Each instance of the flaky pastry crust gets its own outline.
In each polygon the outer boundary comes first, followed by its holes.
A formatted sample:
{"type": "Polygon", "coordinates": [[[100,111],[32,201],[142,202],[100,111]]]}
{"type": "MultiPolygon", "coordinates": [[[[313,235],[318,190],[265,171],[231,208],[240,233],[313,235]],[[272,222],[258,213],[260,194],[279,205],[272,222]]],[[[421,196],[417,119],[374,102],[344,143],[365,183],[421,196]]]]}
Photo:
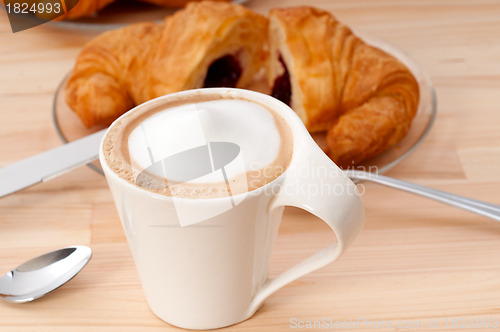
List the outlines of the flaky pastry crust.
{"type": "Polygon", "coordinates": [[[396,58],[362,41],[328,12],[309,7],[273,9],[268,19],[241,6],[225,3],[207,1],[188,4],[186,8],[166,18],[162,24],[144,23],[105,33],[87,44],[79,56],[67,86],[67,102],[88,127],[98,124],[107,125],[133,106],[162,95],[183,90],[211,86],[222,86],[252,88],[255,74],[265,67],[273,95],[283,96],[300,117],[310,132],[325,132],[329,156],[340,166],[350,166],[377,155],[399,142],[407,134],[418,106],[419,87],[411,72],[396,58]],[[223,77],[229,75],[230,80],[209,80],[211,73],[223,77]],[[221,67],[213,66],[224,59],[221,67]]]}
{"type": "Polygon", "coordinates": [[[116,0],[79,0],[77,4],[62,17],[64,19],[73,19],[83,17],[87,17],[91,16],[111,3],[116,0]]]}
{"type": "Polygon", "coordinates": [[[154,98],[165,94],[188,89],[204,87],[204,82],[210,65],[216,60],[226,55],[230,55],[237,59],[242,70],[241,75],[235,86],[243,89],[251,83],[259,69],[264,66],[267,54],[265,50],[268,22],[265,17],[242,6],[215,2],[206,1],[197,3],[190,3],[185,9],[164,20],[161,37],[150,61],[150,74],[148,84],[150,88],[150,98],[154,98]]]}
{"type": "Polygon", "coordinates": [[[267,53],[264,46],[266,42],[267,19],[241,6],[218,2],[206,2],[190,3],[186,8],[166,18],[162,24],[142,23],[107,32],[88,43],[78,57],[66,89],[66,102],[78,115],[86,126],[107,125],[126,111],[143,102],[162,95],[183,90],[204,87],[205,81],[210,65],[219,58],[229,56],[241,69],[235,85],[243,88],[252,81],[254,75],[265,62],[267,53]]]}
{"type": "Polygon", "coordinates": [[[148,55],[161,34],[161,27],[153,23],[141,23],[104,33],[86,44],[77,59],[71,75],[68,80],[66,88],[66,102],[88,128],[98,124],[107,126],[119,116],[130,109],[135,105],[147,100],[146,89],[147,76],[144,69],[147,65],[148,55]]]}
{"type": "Polygon", "coordinates": [[[419,96],[418,84],[412,74],[399,60],[377,48],[370,46],[354,35],[350,29],[335,19],[329,12],[309,7],[273,9],[270,14],[270,49],[269,80],[271,84],[287,69],[290,77],[291,89],[291,106],[299,115],[310,132],[315,132],[328,130],[327,139],[329,157],[339,165],[349,166],[376,155],[392,146],[403,138],[408,131],[418,106],[419,96]]]}

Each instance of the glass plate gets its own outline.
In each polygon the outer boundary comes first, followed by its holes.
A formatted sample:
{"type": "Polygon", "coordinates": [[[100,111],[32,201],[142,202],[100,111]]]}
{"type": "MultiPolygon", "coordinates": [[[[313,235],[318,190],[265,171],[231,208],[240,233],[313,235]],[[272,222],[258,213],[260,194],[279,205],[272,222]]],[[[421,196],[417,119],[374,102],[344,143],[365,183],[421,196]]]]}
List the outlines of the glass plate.
{"type": "MultiPolygon", "coordinates": [[[[409,132],[403,140],[388,150],[378,156],[365,161],[362,163],[354,166],[355,169],[383,173],[400,162],[414,151],[418,147],[429,132],[435,119],[437,108],[436,96],[434,88],[429,78],[422,68],[413,60],[403,52],[392,46],[380,40],[364,34],[356,33],[368,43],[381,49],[393,55],[406,65],[412,72],[418,82],[420,90],[420,99],[418,109],[409,132]]],[[[61,82],[56,91],[53,102],[53,118],[56,129],[63,142],[69,142],[85,136],[104,128],[105,127],[95,127],[88,129],[82,124],[77,116],[71,110],[65,101],[65,86],[69,73],[61,82]]],[[[324,138],[325,134],[314,135],[315,140],[321,147],[325,146],[324,138]]],[[[99,162],[96,161],[88,166],[102,174],[99,162]]]]}

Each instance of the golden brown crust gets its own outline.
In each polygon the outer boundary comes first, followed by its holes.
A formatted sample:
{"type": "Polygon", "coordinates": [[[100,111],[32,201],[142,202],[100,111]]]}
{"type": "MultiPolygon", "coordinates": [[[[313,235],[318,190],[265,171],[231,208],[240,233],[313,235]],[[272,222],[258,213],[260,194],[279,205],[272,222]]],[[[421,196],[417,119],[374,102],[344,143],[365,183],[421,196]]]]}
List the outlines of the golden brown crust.
{"type": "Polygon", "coordinates": [[[83,49],[78,57],[66,88],[66,101],[87,127],[91,127],[96,124],[107,125],[119,116],[137,104],[146,100],[145,93],[145,85],[146,79],[144,69],[147,62],[147,55],[159,37],[160,31],[160,26],[153,23],[140,23],[116,30],[107,32],[90,41],[83,49]]]}
{"type": "Polygon", "coordinates": [[[266,40],[268,22],[265,17],[241,6],[225,3],[205,1],[186,5],[185,9],[165,19],[161,38],[150,62],[150,78],[148,84],[150,88],[150,99],[169,93],[189,89],[202,87],[209,67],[215,60],[226,55],[232,55],[237,58],[243,71],[236,87],[245,88],[252,81],[256,72],[264,65],[267,54],[264,47],[266,40]]]}
{"type": "MultiPolygon", "coordinates": [[[[357,37],[345,26],[339,22],[328,12],[308,7],[295,7],[297,8],[277,9],[270,12],[271,68],[277,68],[277,54],[280,53],[290,73],[292,88],[292,107],[301,117],[309,131],[314,132],[328,129],[327,141],[330,158],[340,165],[349,166],[376,155],[400,141],[408,131],[418,106],[419,94],[418,84],[409,70],[394,57],[374,47],[368,45],[357,37]],[[273,42],[277,45],[273,50],[273,42]]],[[[271,83],[276,76],[276,70],[269,70],[271,83]]]]}
{"type": "Polygon", "coordinates": [[[345,112],[328,131],[327,140],[330,157],[339,164],[345,166],[351,166],[361,161],[375,156],[391,147],[406,136],[418,108],[419,94],[418,84],[409,70],[401,63],[390,55],[363,43],[358,45],[353,57],[350,67],[350,73],[346,80],[341,108],[345,112]]]}
{"type": "Polygon", "coordinates": [[[331,15],[327,15],[322,11],[307,7],[273,9],[270,13],[270,63],[268,71],[269,83],[273,85],[274,79],[284,71],[278,59],[281,56],[287,67],[290,75],[292,94],[291,106],[299,115],[309,131],[314,132],[328,129],[333,123],[338,114],[337,110],[340,100],[339,76],[340,72],[339,64],[332,59],[333,37],[337,22],[331,15]]]}
{"type": "Polygon", "coordinates": [[[267,53],[264,46],[266,42],[267,19],[241,6],[218,2],[207,2],[190,3],[186,8],[165,19],[163,24],[143,23],[104,33],[86,45],[77,59],[74,69],[67,86],[67,103],[79,116],[87,127],[109,124],[120,115],[134,106],[151,99],[165,94],[183,90],[203,87],[205,77],[211,63],[222,56],[231,55],[238,59],[243,71],[236,86],[245,88],[253,79],[254,75],[266,60],[267,53]]]}

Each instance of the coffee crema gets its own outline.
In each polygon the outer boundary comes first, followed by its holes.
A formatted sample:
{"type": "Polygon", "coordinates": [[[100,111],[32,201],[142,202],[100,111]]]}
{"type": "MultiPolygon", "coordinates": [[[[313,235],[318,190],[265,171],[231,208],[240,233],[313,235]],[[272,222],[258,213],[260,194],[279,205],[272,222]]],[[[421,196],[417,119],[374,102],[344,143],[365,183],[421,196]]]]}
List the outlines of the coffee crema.
{"type": "Polygon", "coordinates": [[[147,190],[168,196],[183,198],[213,198],[233,196],[257,189],[276,179],[287,169],[292,157],[293,145],[291,129],[281,115],[262,104],[228,93],[200,94],[194,95],[181,95],[174,98],[156,100],[137,107],[119,118],[110,128],[103,141],[103,151],[107,164],[119,176],[130,183],[147,190]]]}

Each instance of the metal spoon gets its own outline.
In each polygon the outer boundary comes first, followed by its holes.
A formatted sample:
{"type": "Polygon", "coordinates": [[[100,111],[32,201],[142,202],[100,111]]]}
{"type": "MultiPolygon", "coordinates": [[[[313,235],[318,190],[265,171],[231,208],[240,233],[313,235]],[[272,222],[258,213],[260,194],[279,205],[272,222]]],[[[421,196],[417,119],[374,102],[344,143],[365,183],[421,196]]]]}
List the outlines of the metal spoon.
{"type": "Polygon", "coordinates": [[[345,170],[346,174],[353,180],[365,180],[374,182],[398,189],[423,196],[460,208],[500,221],[500,206],[482,201],[472,199],[438,190],[422,186],[396,179],[363,171],[351,170],[345,170]]]}
{"type": "Polygon", "coordinates": [[[17,303],[22,303],[31,301],[40,297],[52,291],[61,286],[74,277],[87,263],[91,259],[92,252],[90,248],[85,246],[71,246],[47,253],[32,259],[20,265],[0,278],[0,297],[10,302],[17,303]]]}

